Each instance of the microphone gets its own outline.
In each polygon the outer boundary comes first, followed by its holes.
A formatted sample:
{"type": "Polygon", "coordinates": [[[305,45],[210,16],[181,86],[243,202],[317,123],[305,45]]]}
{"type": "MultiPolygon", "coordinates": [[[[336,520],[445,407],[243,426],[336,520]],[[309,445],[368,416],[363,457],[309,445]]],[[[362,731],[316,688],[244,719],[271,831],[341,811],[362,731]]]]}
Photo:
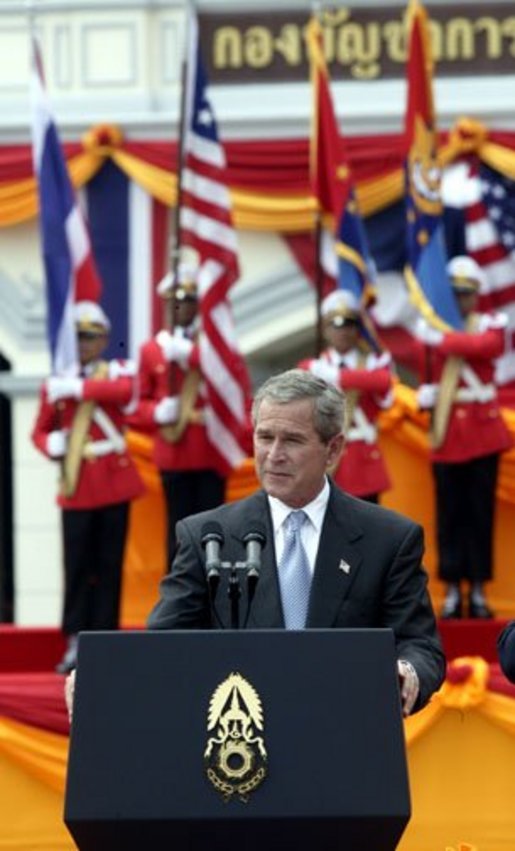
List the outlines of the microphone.
{"type": "Polygon", "coordinates": [[[258,581],[261,565],[261,553],[262,549],[266,543],[266,532],[264,524],[258,520],[252,523],[251,530],[244,535],[243,540],[246,546],[246,564],[248,581],[252,580],[254,584],[258,581]]]}
{"type": "Polygon", "coordinates": [[[219,572],[221,565],[220,551],[224,541],[224,534],[221,525],[215,521],[209,521],[203,525],[201,532],[201,544],[206,553],[206,559],[205,566],[208,582],[216,590],[220,576],[219,572]]]}

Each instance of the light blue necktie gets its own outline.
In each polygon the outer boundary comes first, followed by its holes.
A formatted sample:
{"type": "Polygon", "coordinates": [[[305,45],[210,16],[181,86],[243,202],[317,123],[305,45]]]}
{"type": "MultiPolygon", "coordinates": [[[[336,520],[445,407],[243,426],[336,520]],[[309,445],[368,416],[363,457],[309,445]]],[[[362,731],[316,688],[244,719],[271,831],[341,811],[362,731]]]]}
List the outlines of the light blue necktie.
{"type": "Polygon", "coordinates": [[[309,518],[303,510],[294,510],[288,515],[284,523],[285,535],[285,544],[278,570],[282,604],[286,629],[303,629],[306,623],[311,583],[311,573],[308,558],[301,539],[301,528],[309,518]]]}

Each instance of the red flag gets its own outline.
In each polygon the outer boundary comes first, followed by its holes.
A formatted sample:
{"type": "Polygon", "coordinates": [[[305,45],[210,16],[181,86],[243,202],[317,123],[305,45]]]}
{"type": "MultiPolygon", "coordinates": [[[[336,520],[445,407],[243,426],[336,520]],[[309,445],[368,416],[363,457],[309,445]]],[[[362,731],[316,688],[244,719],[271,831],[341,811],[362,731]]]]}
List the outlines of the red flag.
{"type": "Polygon", "coordinates": [[[321,27],[317,18],[313,16],[308,25],[306,34],[309,56],[313,98],[312,123],[310,155],[310,169],[312,190],[322,212],[331,216],[333,233],[349,193],[349,170],[343,156],[343,149],[331,95],[329,78],[323,50],[321,27]]]}
{"type": "Polygon", "coordinates": [[[423,120],[430,134],[433,151],[436,147],[435,128],[435,115],[432,86],[433,66],[429,36],[429,24],[426,10],[419,4],[418,0],[410,0],[407,23],[409,35],[409,53],[407,65],[408,96],[405,123],[406,154],[415,142],[417,120],[423,120]]]}
{"type": "Polygon", "coordinates": [[[228,293],[239,276],[237,236],[232,223],[231,202],[226,180],[226,162],[224,149],[219,140],[215,118],[206,91],[207,81],[200,53],[197,18],[192,16],[189,47],[185,121],[184,165],[181,177],[182,201],[180,216],[181,243],[193,247],[198,253],[201,266],[198,279],[201,323],[200,342],[201,369],[205,382],[206,403],[205,414],[208,437],[219,457],[221,467],[228,471],[241,463],[248,454],[250,384],[245,364],[237,345],[228,293]]]}

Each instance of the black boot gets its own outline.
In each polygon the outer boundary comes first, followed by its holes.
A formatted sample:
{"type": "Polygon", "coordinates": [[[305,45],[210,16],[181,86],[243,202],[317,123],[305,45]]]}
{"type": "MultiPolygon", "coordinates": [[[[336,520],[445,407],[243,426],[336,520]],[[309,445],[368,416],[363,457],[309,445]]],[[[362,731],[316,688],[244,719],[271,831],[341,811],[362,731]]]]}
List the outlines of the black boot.
{"type": "Polygon", "coordinates": [[[481,583],[476,583],[472,585],[469,598],[469,617],[476,619],[491,619],[494,617],[494,613],[487,603],[481,583]]]}
{"type": "Polygon", "coordinates": [[[459,585],[455,584],[448,584],[446,595],[441,611],[440,616],[441,619],[458,619],[462,617],[463,613],[463,608],[461,595],[459,585]]]}

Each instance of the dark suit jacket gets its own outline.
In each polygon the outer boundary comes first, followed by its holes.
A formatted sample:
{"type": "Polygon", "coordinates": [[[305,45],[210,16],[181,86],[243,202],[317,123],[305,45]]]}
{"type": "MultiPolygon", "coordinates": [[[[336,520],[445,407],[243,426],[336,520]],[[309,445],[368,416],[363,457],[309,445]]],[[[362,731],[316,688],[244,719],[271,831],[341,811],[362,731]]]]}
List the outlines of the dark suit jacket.
{"type": "MultiPolygon", "coordinates": [[[[423,534],[421,527],[403,516],[373,504],[351,497],[332,485],[317,556],[311,592],[306,628],[391,628],[394,633],[398,657],[411,662],[419,675],[420,692],[415,709],[421,708],[444,680],[445,662],[427,589],[427,576],[422,566],[423,534]],[[341,569],[342,560],[350,566],[348,573],[341,569]]],[[[226,535],[221,557],[229,562],[244,561],[247,552],[242,537],[253,528],[253,521],[260,520],[267,530],[267,541],[263,549],[260,578],[245,626],[250,629],[284,628],[275,554],[273,528],[266,494],[261,490],[249,498],[189,517],[177,524],[178,551],[170,573],[161,583],[161,598],[150,615],[147,626],[151,629],[177,629],[230,627],[230,608],[224,575],[216,599],[216,613],[211,609],[204,566],[206,557],[201,545],[202,528],[207,521],[219,521],[226,535]]],[[[244,622],[247,607],[246,590],[242,581],[241,613],[244,622]]]]}
{"type": "Polygon", "coordinates": [[[515,621],[510,621],[499,636],[498,643],[498,655],[501,668],[508,680],[515,683],[515,621]]]}

